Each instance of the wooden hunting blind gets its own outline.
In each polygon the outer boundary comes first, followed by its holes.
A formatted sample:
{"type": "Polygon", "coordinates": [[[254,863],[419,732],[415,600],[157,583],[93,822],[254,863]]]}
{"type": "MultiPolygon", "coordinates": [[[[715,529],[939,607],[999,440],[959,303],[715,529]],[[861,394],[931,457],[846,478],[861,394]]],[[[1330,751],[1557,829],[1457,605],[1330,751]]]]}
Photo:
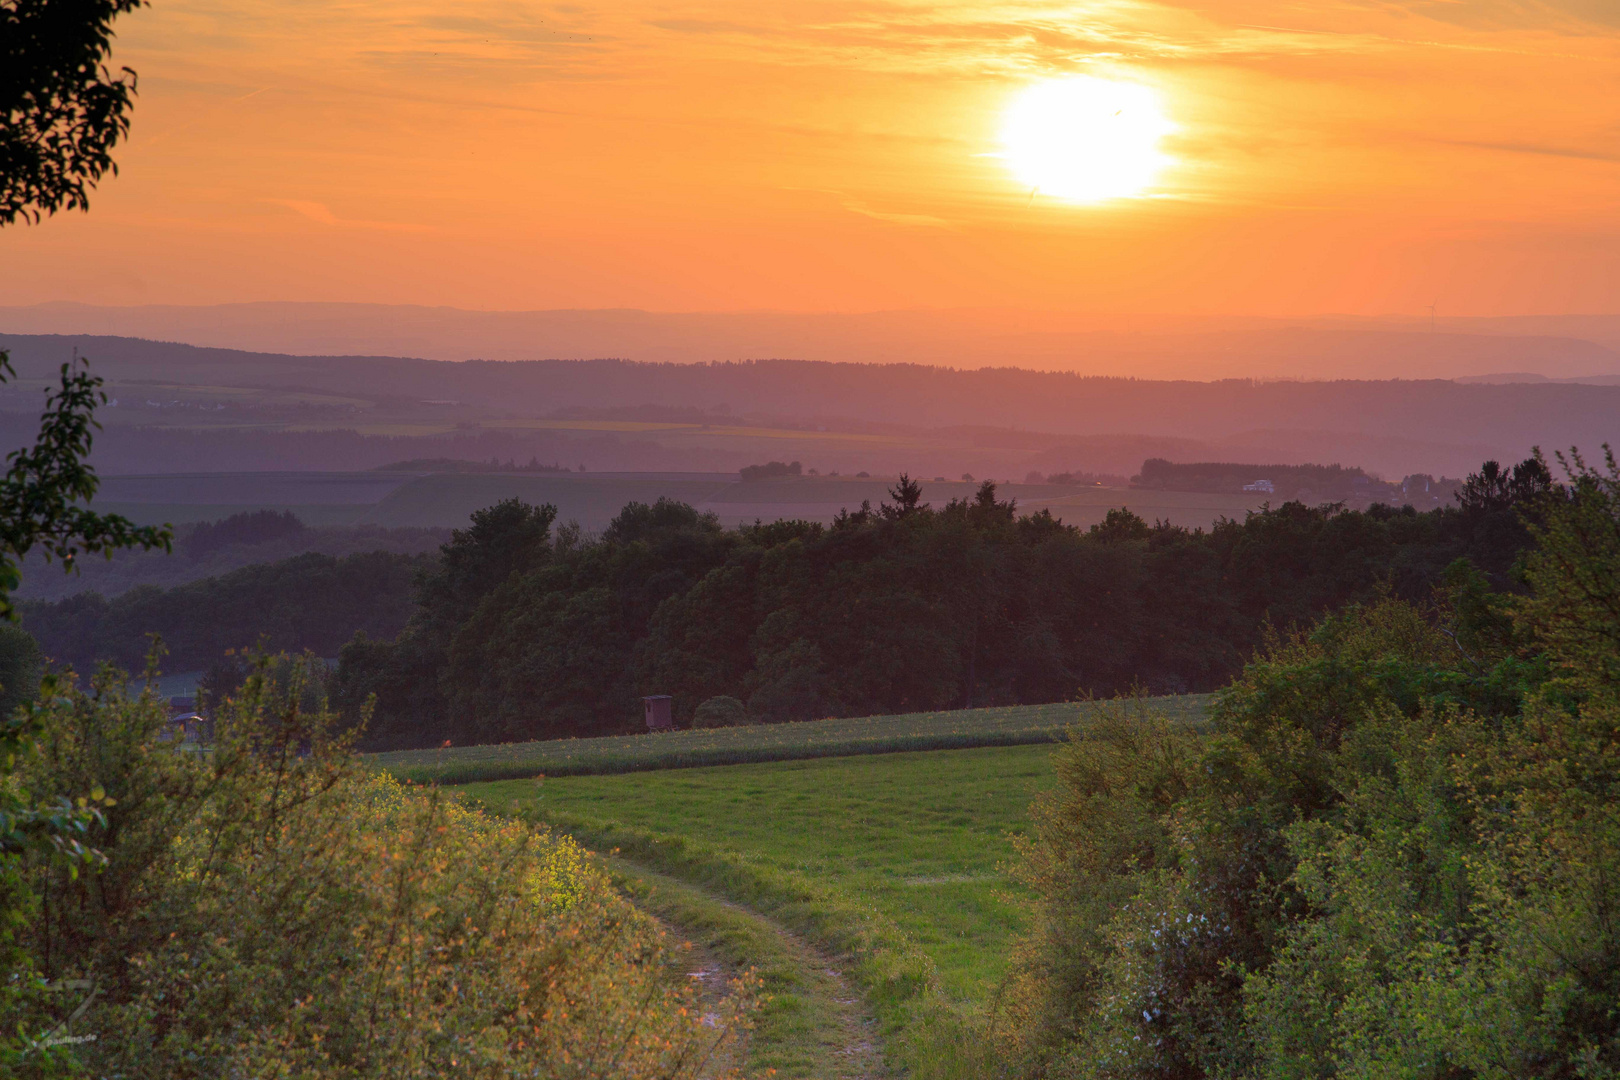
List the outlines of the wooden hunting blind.
{"type": "Polygon", "coordinates": [[[672,695],[651,695],[643,697],[644,710],[646,725],[649,730],[667,730],[673,728],[672,707],[672,695]]]}

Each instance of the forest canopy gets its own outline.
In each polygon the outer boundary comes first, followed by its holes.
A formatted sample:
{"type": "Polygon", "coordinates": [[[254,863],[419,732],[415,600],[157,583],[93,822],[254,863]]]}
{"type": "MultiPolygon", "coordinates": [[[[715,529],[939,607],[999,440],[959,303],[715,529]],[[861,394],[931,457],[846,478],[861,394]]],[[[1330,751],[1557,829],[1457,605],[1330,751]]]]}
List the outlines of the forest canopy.
{"type": "Polygon", "coordinates": [[[1428,512],[1380,507],[1361,512],[1291,503],[1202,531],[1150,523],[1122,509],[1085,531],[1044,513],[1022,516],[986,482],[974,497],[931,507],[918,483],[904,477],[885,504],[844,513],[829,526],[791,520],[724,530],[713,516],[669,500],[628,505],[598,539],[555,524],[555,510],[510,500],[479,512],[417,581],[414,612],[397,638],[358,635],[341,652],[337,698],[352,717],[374,693],[378,705],[367,739],[376,748],[476,743],[616,733],[634,724],[640,694],[672,694],[677,723],[690,723],[696,706],[716,696],[735,697],[757,720],[778,721],[1068,699],[1128,691],[1179,692],[1215,689],[1237,675],[1270,630],[1309,625],[1324,613],[1385,594],[1426,601],[1454,561],[1467,557],[1494,589],[1515,588],[1511,570],[1530,539],[1522,513],[1554,489],[1546,469],[1535,460],[1475,475],[1463,506],[1428,512]]]}

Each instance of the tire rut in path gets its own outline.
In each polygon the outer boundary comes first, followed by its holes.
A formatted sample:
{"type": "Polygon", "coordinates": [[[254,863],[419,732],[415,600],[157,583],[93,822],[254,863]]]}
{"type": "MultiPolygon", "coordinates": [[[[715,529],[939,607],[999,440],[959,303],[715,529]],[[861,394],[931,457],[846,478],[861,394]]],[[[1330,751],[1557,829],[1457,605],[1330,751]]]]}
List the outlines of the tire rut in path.
{"type": "Polygon", "coordinates": [[[763,914],[687,882],[616,857],[604,859],[620,880],[630,900],[694,944],[690,974],[701,978],[705,996],[720,993],[731,975],[749,966],[756,969],[768,998],[744,1050],[750,1074],[772,1068],[781,1080],[876,1080],[889,1075],[883,1064],[876,1023],[862,997],[843,970],[843,961],[763,914]]]}

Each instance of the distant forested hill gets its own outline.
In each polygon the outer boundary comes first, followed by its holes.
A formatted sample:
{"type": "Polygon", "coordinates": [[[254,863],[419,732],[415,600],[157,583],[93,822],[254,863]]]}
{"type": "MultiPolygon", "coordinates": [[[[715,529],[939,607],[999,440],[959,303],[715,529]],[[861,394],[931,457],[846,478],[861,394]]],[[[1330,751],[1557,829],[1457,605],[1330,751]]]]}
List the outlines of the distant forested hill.
{"type": "Polygon", "coordinates": [[[260,511],[239,513],[219,520],[179,526],[173,552],[118,551],[110,558],[79,559],[75,573],[65,573],[59,564],[47,563],[37,553],[24,561],[23,584],[14,595],[31,600],[55,600],[82,593],[95,592],[111,598],[143,585],[167,588],[210,577],[216,577],[250,565],[273,563],[310,551],[336,558],[379,551],[406,556],[434,553],[450,536],[449,528],[383,527],[372,525],[309,527],[289,512],[260,511]]]}
{"type": "Polygon", "coordinates": [[[164,670],[185,671],[207,668],[220,660],[227,650],[257,647],[331,657],[356,633],[387,637],[400,632],[411,612],[411,585],[416,572],[431,561],[429,556],[396,554],[380,551],[336,557],[312,551],[273,563],[247,566],[213,577],[166,589],[144,584],[110,600],[99,593],[84,593],[55,602],[32,600],[19,603],[23,627],[36,638],[46,656],[89,674],[103,660],[133,671],[141,671],[152,633],[160,634],[168,651],[164,670]]]}

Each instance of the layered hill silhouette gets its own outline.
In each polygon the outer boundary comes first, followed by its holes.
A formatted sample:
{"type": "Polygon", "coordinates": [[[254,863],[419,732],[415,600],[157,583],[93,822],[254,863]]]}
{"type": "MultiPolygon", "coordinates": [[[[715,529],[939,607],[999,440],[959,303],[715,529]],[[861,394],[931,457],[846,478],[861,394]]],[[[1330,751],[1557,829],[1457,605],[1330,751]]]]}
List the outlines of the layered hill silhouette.
{"type": "Polygon", "coordinates": [[[46,379],[75,353],[88,358],[115,398],[98,456],[103,466],[126,472],[221,468],[366,468],[412,458],[455,457],[576,461],[598,468],[732,469],[789,453],[809,466],[935,469],[1023,467],[1134,473],[1145,459],[1344,463],[1397,478],[1409,472],[1461,475],[1489,456],[1516,461],[1535,447],[1597,446],[1620,438],[1620,387],[1545,381],[1528,384],[1441,380],[1213,381],[1131,379],[1001,367],[954,369],[933,366],[774,359],[694,364],[652,363],[616,359],[449,362],[419,358],[258,353],[119,337],[0,334],[23,381],[0,396],[6,428],[27,428],[46,379]],[[764,457],[750,440],[769,437],[782,448],[764,457]],[[440,444],[457,439],[485,444],[452,452],[440,444]]]}
{"type": "Polygon", "coordinates": [[[1092,315],[995,309],[962,309],[829,313],[751,312],[672,313],[631,310],[480,311],[405,305],[269,302],[207,306],[101,307],[62,303],[0,309],[0,332],[27,334],[101,334],[289,354],[384,354],[446,360],[518,360],[609,357],[683,363],[775,357],[871,363],[905,362],[956,367],[1000,366],[1158,379],[1283,378],[1445,378],[1517,371],[1556,379],[1620,375],[1620,316],[1532,316],[1489,318],[1268,318],[1146,315],[1092,315]]]}

